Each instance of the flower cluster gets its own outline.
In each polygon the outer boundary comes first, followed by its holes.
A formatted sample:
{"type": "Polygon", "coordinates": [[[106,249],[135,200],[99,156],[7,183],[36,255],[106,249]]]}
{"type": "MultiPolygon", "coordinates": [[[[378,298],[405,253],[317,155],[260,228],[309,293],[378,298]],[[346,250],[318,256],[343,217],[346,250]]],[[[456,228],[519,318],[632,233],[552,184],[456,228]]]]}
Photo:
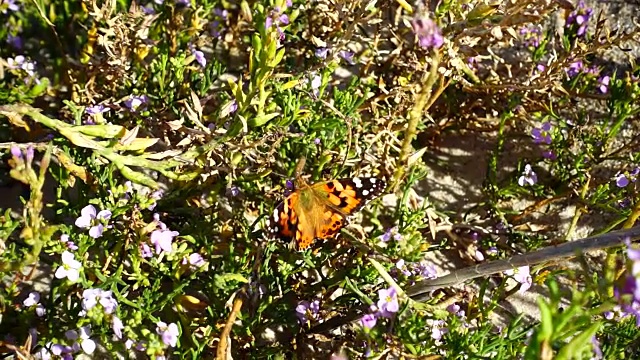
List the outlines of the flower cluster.
{"type": "Polygon", "coordinates": [[[35,292],[30,292],[27,298],[23,301],[23,305],[28,308],[34,308],[35,312],[38,317],[42,317],[46,314],[46,309],[44,307],[40,302],[40,295],[39,293],[34,291],[35,292]]]}
{"type": "Polygon", "coordinates": [[[383,243],[387,243],[392,239],[396,241],[398,241],[402,240],[402,234],[399,233],[398,228],[399,227],[393,227],[388,229],[387,229],[385,233],[379,237],[380,241],[383,243]]]}
{"type": "Polygon", "coordinates": [[[395,267],[390,270],[390,274],[395,278],[398,279],[402,276],[407,278],[407,282],[411,285],[416,281],[424,279],[432,279],[437,277],[437,271],[435,267],[425,261],[422,261],[414,263],[406,264],[404,260],[401,259],[396,262],[395,267]]]}
{"type": "MultiPolygon", "coordinates": [[[[179,235],[179,232],[170,230],[159,218],[159,214],[154,214],[154,221],[159,228],[151,232],[150,239],[151,244],[155,246],[155,253],[158,255],[163,252],[169,253],[173,252],[172,244],[175,237],[179,235]]],[[[145,256],[145,251],[143,251],[143,257],[149,257],[151,256],[145,256]]]]}
{"type": "Polygon", "coordinates": [[[305,300],[299,302],[295,309],[297,317],[301,324],[305,324],[311,320],[317,319],[320,309],[320,305],[319,300],[315,300],[310,302],[305,300]]]}
{"type": "Polygon", "coordinates": [[[631,183],[635,183],[638,178],[638,175],[640,175],[640,167],[636,167],[631,171],[620,172],[616,175],[614,179],[617,187],[622,188],[623,188],[627,186],[631,183]]]}
{"type": "MultiPolygon", "coordinates": [[[[535,144],[551,145],[552,141],[552,126],[550,122],[546,121],[538,128],[534,128],[531,133],[535,144]]],[[[552,150],[551,151],[548,147],[543,150],[542,154],[544,158],[551,160],[555,160],[556,156],[552,150]]]]}
{"type": "Polygon", "coordinates": [[[23,55],[19,55],[12,58],[8,58],[7,61],[8,69],[13,71],[17,74],[18,73],[26,74],[26,78],[24,78],[25,83],[29,83],[33,82],[40,85],[40,80],[37,75],[36,70],[36,65],[35,61],[30,61],[26,59],[23,55]]]}
{"type": "MultiPolygon", "coordinates": [[[[632,246],[632,244],[627,239],[627,258],[628,256],[627,272],[622,278],[621,284],[614,289],[614,295],[618,302],[618,307],[613,310],[623,316],[635,316],[637,325],[640,326],[640,250],[632,246]]],[[[613,318],[613,313],[605,314],[605,317],[613,318]]]]}
{"type": "Polygon", "coordinates": [[[529,25],[530,26],[523,27],[519,30],[519,34],[522,36],[522,40],[523,44],[527,47],[531,47],[536,48],[540,45],[540,43],[542,36],[542,31],[539,26],[529,25]]]}
{"type": "Polygon", "coordinates": [[[292,0],[287,0],[283,8],[277,6],[272,10],[269,13],[265,21],[265,30],[268,30],[274,26],[277,32],[279,40],[282,41],[286,38],[282,28],[290,23],[289,16],[283,13],[287,8],[292,6],[292,0]]]}
{"type": "Polygon", "coordinates": [[[378,319],[382,317],[385,318],[390,318],[399,311],[399,303],[396,290],[393,286],[387,289],[380,289],[378,292],[379,298],[378,302],[370,307],[370,313],[363,316],[360,320],[361,325],[366,329],[372,329],[376,324],[378,319]]]}
{"type": "Polygon", "coordinates": [[[565,72],[568,78],[571,79],[583,74],[587,76],[591,81],[595,80],[595,86],[601,94],[605,94],[609,92],[609,88],[611,80],[611,77],[607,75],[601,75],[601,72],[599,68],[595,66],[587,67],[580,59],[571,63],[565,70],[565,72]]]}
{"type": "Polygon", "coordinates": [[[112,215],[111,211],[107,210],[102,210],[97,212],[96,208],[92,205],[86,205],[81,211],[81,216],[75,220],[75,225],[80,228],[89,228],[89,234],[92,238],[96,239],[101,237],[105,229],[111,227],[108,222],[112,215]]]}
{"type": "Polygon", "coordinates": [[[118,304],[111,291],[107,291],[97,288],[93,289],[85,289],[83,292],[83,298],[82,303],[83,313],[80,315],[85,315],[89,313],[92,309],[100,309],[99,313],[109,314],[113,314],[116,309],[118,304]]]}
{"type": "Polygon", "coordinates": [[[570,13],[566,21],[566,28],[575,33],[579,37],[584,37],[586,33],[588,25],[589,20],[593,13],[593,9],[586,7],[584,0],[580,0],[575,10],[570,13]]]}

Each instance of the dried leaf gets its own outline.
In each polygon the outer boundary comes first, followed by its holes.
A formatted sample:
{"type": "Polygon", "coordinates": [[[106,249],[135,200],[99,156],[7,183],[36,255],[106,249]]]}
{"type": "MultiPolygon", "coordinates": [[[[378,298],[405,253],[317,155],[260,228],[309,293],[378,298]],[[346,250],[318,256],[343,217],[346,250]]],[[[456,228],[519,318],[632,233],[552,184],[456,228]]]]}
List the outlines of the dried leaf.
{"type": "Polygon", "coordinates": [[[130,141],[128,145],[121,144],[117,144],[114,149],[122,151],[138,151],[143,150],[154,145],[158,142],[159,138],[137,138],[130,141]]]}
{"type": "Polygon", "coordinates": [[[171,130],[175,131],[180,129],[183,127],[184,121],[185,120],[180,119],[179,120],[175,120],[166,122],[169,126],[171,130]]]}
{"type": "Polygon", "coordinates": [[[81,179],[83,182],[88,183],[88,180],[92,178],[90,173],[83,167],[75,164],[71,158],[65,152],[61,151],[57,151],[55,154],[60,164],[66,169],[73,175],[81,179]]]}
{"type": "Polygon", "coordinates": [[[28,125],[24,120],[21,115],[15,112],[11,111],[2,111],[1,114],[6,116],[11,124],[25,129],[30,132],[30,128],[28,125]]]}
{"type": "Polygon", "coordinates": [[[61,127],[57,130],[75,145],[86,148],[93,149],[105,149],[100,144],[89,137],[81,133],[75,131],[73,127],[61,127]]]}
{"type": "Polygon", "coordinates": [[[407,166],[410,167],[412,166],[421,159],[425,152],[426,152],[427,148],[425,147],[415,152],[407,158],[407,166]]]}
{"type": "Polygon", "coordinates": [[[126,148],[129,145],[133,143],[136,139],[140,127],[138,126],[137,126],[133,128],[135,129],[129,130],[125,130],[125,133],[118,143],[124,147],[126,148]]]}

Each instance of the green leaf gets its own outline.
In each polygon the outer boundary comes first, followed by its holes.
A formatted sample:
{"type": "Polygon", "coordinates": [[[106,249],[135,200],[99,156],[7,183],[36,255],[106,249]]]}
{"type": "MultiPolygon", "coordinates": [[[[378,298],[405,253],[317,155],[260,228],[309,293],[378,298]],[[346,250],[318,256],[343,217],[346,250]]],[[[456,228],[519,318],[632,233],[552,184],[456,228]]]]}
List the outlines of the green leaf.
{"type": "Polygon", "coordinates": [[[277,113],[271,113],[269,114],[265,114],[259,115],[253,118],[248,121],[248,126],[253,128],[262,126],[264,125],[272,119],[281,114],[277,113]]]}
{"type": "Polygon", "coordinates": [[[582,357],[582,353],[586,351],[589,348],[593,346],[591,342],[593,337],[597,332],[602,324],[601,322],[596,322],[585,330],[574,337],[571,341],[561,348],[557,355],[556,359],[579,359],[582,357]]]}

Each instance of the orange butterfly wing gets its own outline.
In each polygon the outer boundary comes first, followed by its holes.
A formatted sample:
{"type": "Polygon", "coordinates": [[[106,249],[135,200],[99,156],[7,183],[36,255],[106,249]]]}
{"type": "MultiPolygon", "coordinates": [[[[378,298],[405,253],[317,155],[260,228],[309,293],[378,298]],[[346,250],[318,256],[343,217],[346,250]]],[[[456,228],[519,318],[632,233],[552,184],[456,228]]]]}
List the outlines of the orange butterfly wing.
{"type": "Polygon", "coordinates": [[[272,236],[291,241],[298,250],[303,250],[309,247],[315,239],[326,239],[334,236],[346,225],[348,216],[358,211],[371,200],[377,197],[384,191],[386,184],[383,180],[376,178],[359,178],[355,177],[317,183],[294,192],[275,208],[272,214],[267,221],[268,231],[272,236]]]}

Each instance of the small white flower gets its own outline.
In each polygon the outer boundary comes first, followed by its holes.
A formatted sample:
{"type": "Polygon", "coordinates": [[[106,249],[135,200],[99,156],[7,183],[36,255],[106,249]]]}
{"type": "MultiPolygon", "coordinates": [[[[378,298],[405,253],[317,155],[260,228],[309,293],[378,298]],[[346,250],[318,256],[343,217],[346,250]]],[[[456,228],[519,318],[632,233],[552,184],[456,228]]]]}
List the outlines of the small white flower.
{"type": "Polygon", "coordinates": [[[39,303],[40,299],[40,294],[37,292],[31,292],[28,296],[23,302],[23,305],[27,307],[30,307],[35,305],[39,303]]]}
{"type": "Polygon", "coordinates": [[[531,186],[537,183],[537,174],[533,171],[531,166],[530,164],[526,164],[523,173],[519,178],[517,183],[521,186],[529,185],[531,186]]]}
{"type": "Polygon", "coordinates": [[[513,276],[514,280],[521,284],[519,291],[519,293],[523,293],[527,291],[532,285],[532,278],[530,272],[529,266],[524,266],[518,268],[514,270],[506,270],[504,273],[509,276],[513,276]]]}
{"type": "Polygon", "coordinates": [[[86,354],[91,354],[95,351],[96,345],[94,341],[90,337],[91,333],[90,326],[84,326],[79,329],[79,335],[73,331],[74,334],[67,338],[74,340],[78,339],[78,342],[74,344],[74,348],[78,348],[77,343],[79,346],[86,354]],[[75,339],[71,338],[75,336],[75,339]]]}
{"type": "Polygon", "coordinates": [[[79,277],[79,271],[83,265],[79,261],[75,260],[74,254],[68,251],[64,251],[62,254],[62,265],[57,269],[55,273],[55,277],[59,279],[67,278],[73,282],[77,281],[79,277]]]}

